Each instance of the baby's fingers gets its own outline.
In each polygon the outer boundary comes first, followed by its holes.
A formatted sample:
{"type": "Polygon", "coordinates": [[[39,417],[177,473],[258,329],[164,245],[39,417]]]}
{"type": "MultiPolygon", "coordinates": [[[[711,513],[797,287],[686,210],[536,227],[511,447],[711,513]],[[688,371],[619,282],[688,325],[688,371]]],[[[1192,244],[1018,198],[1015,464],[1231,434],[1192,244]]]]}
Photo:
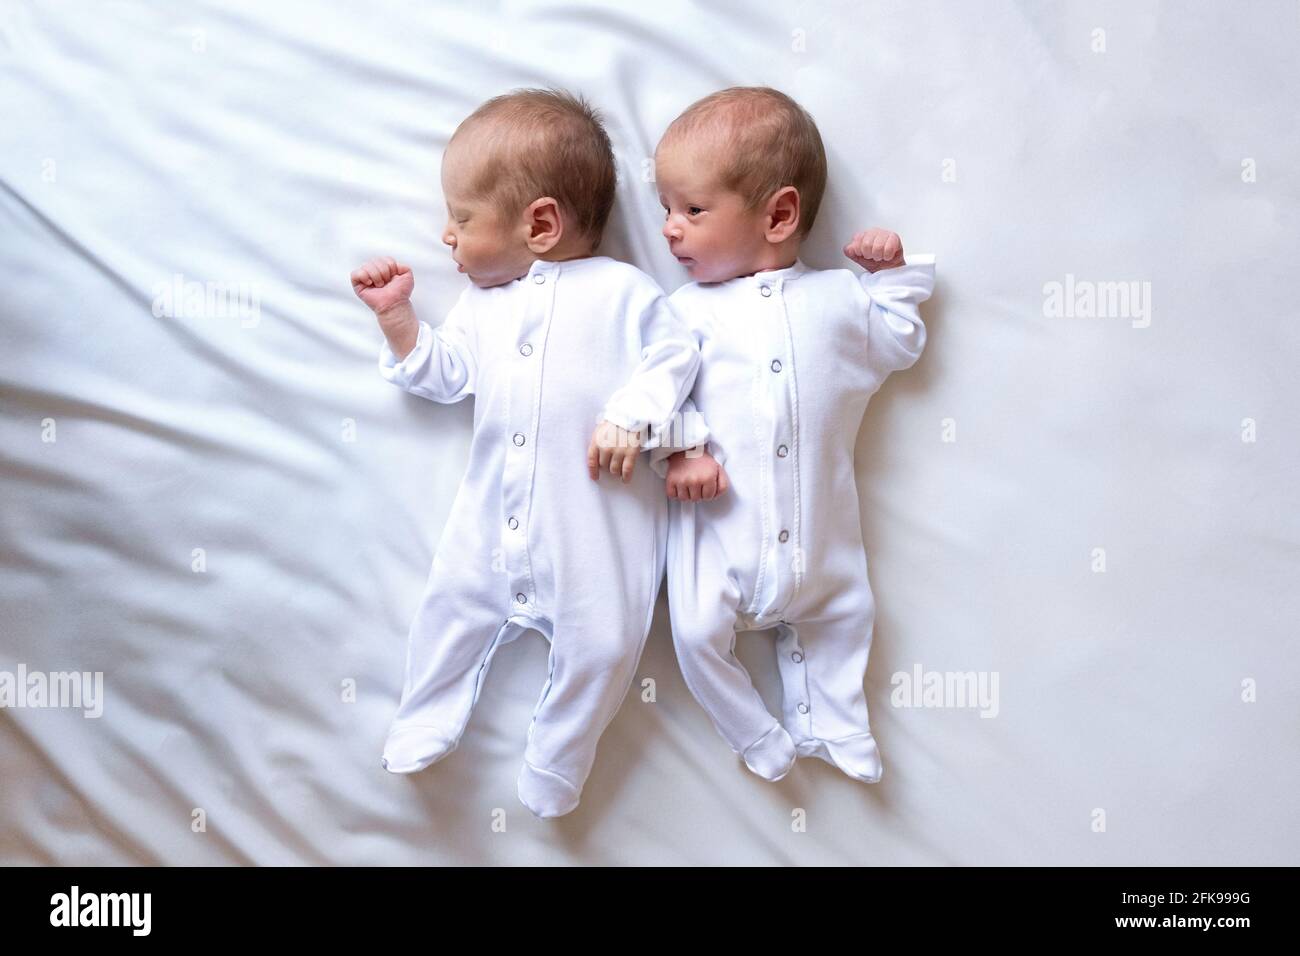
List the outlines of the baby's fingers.
{"type": "Polygon", "coordinates": [[[718,472],[717,492],[719,496],[725,493],[729,488],[729,479],[724,469],[719,465],[718,472]]]}
{"type": "Polygon", "coordinates": [[[587,462],[589,477],[594,481],[598,481],[599,473],[599,449],[594,436],[589,444],[587,455],[587,462]]]}

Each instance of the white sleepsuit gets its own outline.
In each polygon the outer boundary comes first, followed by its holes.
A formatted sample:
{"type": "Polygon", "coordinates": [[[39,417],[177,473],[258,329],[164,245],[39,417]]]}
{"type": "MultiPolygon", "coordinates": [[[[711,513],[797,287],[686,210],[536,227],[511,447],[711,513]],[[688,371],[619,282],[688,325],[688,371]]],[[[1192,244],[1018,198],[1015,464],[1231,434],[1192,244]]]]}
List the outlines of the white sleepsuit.
{"type": "Polygon", "coordinates": [[[395,774],[421,770],[452,751],[461,739],[495,651],[533,627],[550,641],[549,673],[529,726],[518,790],[520,799],[538,817],[560,816],[576,807],[600,738],[629,689],[649,628],[666,557],[667,503],[661,479],[666,463],[641,463],[627,484],[606,471],[596,483],[587,473],[586,453],[593,430],[602,417],[630,430],[650,429],[649,449],[670,433],[671,420],[691,388],[701,359],[691,335],[654,281],[629,264],[601,256],[560,262],[535,261],[526,276],[494,288],[468,287],[437,330],[421,322],[416,348],[400,363],[385,342],[378,363],[385,379],[421,397],[448,403],[475,396],[474,427],[468,466],[434,557],[425,592],[409,633],[404,691],[384,749],[383,765],[395,774]]]}
{"type": "MultiPolygon", "coordinates": [[[[869,399],[891,372],[912,366],[924,348],[926,333],[917,306],[933,292],[935,257],[915,255],[906,266],[856,276],[848,269],[817,271],[797,261],[793,266],[718,283],[685,285],[670,300],[698,336],[703,362],[684,415],[694,406],[708,425],[709,451],[728,471],[731,490],[714,501],[671,501],[667,573],[674,642],[686,682],[728,744],[762,777],[780,780],[798,756],[819,756],[860,781],[876,782],[883,769],[870,727],[863,684],[873,631],[874,605],[861,530],[854,467],[854,444],[869,399]],[[774,628],[784,697],[782,720],[774,720],[734,652],[736,632],[774,628]]],[[[651,453],[655,461],[670,454],[667,448],[651,453]]]]}

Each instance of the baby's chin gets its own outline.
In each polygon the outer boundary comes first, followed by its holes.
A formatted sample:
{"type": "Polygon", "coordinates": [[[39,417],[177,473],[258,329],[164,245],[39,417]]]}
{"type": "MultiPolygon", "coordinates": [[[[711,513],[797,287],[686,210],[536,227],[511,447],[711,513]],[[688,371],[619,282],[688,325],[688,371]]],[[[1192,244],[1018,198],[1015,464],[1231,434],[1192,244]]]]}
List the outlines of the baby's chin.
{"type": "Polygon", "coordinates": [[[527,274],[527,270],[520,272],[513,270],[495,271],[488,273],[470,272],[462,267],[459,271],[466,275],[474,286],[481,288],[490,288],[506,284],[527,274]]]}
{"type": "Polygon", "coordinates": [[[706,277],[712,275],[713,270],[708,263],[703,263],[692,257],[676,256],[677,261],[687,272],[691,279],[698,281],[715,281],[706,277]]]}
{"type": "Polygon", "coordinates": [[[683,265],[691,279],[699,283],[716,283],[726,281],[743,274],[735,271],[733,267],[716,263],[701,262],[693,259],[683,262],[679,257],[679,261],[683,265]]]}

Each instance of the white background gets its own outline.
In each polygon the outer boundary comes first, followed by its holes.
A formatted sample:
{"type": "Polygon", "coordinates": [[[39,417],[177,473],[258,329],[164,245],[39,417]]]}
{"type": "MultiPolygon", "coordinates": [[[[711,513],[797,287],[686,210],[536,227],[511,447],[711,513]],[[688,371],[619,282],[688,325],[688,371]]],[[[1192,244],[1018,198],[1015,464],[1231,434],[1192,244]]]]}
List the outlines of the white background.
{"type": "MultiPolygon", "coordinates": [[[[9,863],[427,863],[1298,864],[1300,539],[1296,294],[1300,6],[1295,3],[612,3],[6,3],[0,17],[0,670],[104,672],[104,716],[54,708],[0,710],[0,859],[9,863]],[[931,339],[919,365],[891,379],[869,407],[858,449],[863,522],[879,613],[867,685],[885,778],[868,787],[808,759],[775,785],[748,774],[683,687],[661,605],[638,677],[656,682],[655,703],[633,691],[604,737],[579,810],[560,821],[535,821],[514,794],[527,723],[545,675],[546,645],[535,632],[501,652],[458,752],[413,778],[386,774],[378,755],[400,691],[407,630],[467,455],[472,407],[428,404],[384,384],[375,368],[380,332],[347,283],[349,270],[369,256],[388,253],[413,264],[418,312],[437,323],[463,283],[440,243],[439,155],[455,125],[483,99],[517,86],[557,84],[586,94],[605,110],[620,162],[619,206],[602,252],[634,261],[671,290],[687,279],[666,252],[646,163],[664,126],[691,101],[725,85],[764,83],[787,90],[816,116],[829,151],[831,184],[805,261],[832,268],[853,231],[880,224],[937,258],[938,291],[923,308],[931,339]],[[1151,283],[1151,320],[1046,316],[1044,285],[1067,279],[1151,283]],[[891,681],[916,669],[997,675],[999,712],[892,706],[891,681]],[[154,291],[176,277],[255,288],[258,314],[154,316],[154,291]]],[[[743,637],[740,656],[775,703],[771,633],[743,637]]]]}

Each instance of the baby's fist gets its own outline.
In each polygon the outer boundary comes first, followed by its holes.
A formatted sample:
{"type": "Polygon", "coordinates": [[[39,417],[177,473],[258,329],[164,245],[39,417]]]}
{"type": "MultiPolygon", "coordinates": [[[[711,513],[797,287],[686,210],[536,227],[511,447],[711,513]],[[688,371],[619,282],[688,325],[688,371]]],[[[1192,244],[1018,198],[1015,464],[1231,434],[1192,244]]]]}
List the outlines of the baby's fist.
{"type": "Polygon", "coordinates": [[[392,257],[381,257],[370,260],[351,273],[352,284],[355,294],[378,315],[409,301],[414,285],[413,274],[409,266],[397,263],[392,257]]]}
{"type": "Polygon", "coordinates": [[[843,251],[846,256],[869,272],[874,273],[881,270],[901,266],[905,264],[901,239],[897,234],[880,228],[874,228],[856,234],[844,247],[843,251]]]}
{"type": "Polygon", "coordinates": [[[606,469],[626,483],[630,480],[635,468],[642,441],[641,433],[625,429],[603,419],[598,425],[590,440],[587,459],[589,476],[592,480],[598,480],[600,471],[606,469]]]}
{"type": "Polygon", "coordinates": [[[724,469],[708,452],[693,456],[683,452],[677,452],[670,456],[665,482],[667,497],[679,500],[710,500],[723,494],[729,489],[729,480],[724,469]]]}

